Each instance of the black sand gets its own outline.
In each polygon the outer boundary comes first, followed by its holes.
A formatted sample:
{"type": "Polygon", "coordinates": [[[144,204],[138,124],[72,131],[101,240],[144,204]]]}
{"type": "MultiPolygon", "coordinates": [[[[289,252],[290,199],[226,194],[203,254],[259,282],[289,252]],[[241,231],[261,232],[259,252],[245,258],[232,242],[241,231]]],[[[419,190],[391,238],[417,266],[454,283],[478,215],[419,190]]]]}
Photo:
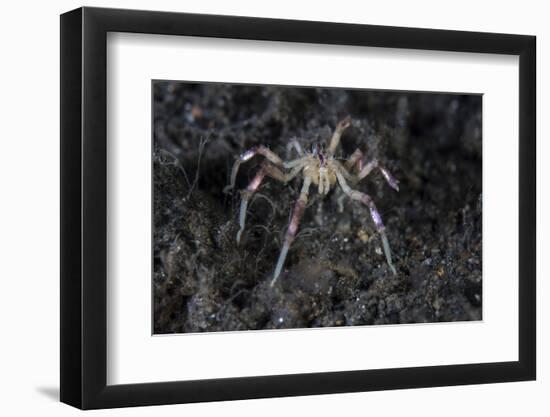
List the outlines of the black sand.
{"type": "Polygon", "coordinates": [[[351,90],[309,89],[154,82],[154,333],[163,333],[430,322],[481,320],[482,295],[481,232],[482,224],[481,96],[405,93],[351,90]],[[347,157],[359,146],[369,158],[378,157],[400,181],[399,194],[389,187],[378,172],[370,175],[356,187],[373,198],[383,216],[398,275],[391,274],[367,208],[345,198],[343,214],[338,211],[338,186],[323,200],[312,187],[309,204],[277,285],[270,289],[269,283],[301,184],[300,177],[286,186],[267,178],[249,207],[244,239],[238,247],[235,238],[238,227],[239,194],[258,168],[260,156],[242,165],[233,194],[223,194],[235,156],[254,145],[265,144],[285,159],[291,158],[286,149],[289,138],[299,136],[304,147],[316,140],[328,140],[337,122],[349,113],[354,123],[343,135],[339,156],[347,157]]]}

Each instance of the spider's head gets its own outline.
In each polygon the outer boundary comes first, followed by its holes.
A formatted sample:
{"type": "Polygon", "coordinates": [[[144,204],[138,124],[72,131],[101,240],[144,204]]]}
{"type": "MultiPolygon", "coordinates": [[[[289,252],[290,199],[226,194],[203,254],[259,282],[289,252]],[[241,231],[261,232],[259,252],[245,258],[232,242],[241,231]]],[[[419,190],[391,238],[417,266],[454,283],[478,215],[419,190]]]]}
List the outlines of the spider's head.
{"type": "Polygon", "coordinates": [[[314,142],[312,145],[311,149],[311,153],[318,158],[321,167],[325,166],[326,162],[326,158],[324,154],[324,146],[323,144],[318,142],[314,142]]]}

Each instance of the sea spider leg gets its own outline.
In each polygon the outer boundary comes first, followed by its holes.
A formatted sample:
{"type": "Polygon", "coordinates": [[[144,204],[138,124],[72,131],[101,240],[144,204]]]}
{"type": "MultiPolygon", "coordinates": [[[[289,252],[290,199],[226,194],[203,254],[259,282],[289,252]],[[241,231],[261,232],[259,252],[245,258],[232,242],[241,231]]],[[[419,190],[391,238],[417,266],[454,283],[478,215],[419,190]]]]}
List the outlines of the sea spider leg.
{"type": "Polygon", "coordinates": [[[392,262],[391,252],[388,240],[385,231],[385,227],[381,217],[372,199],[366,194],[350,188],[341,172],[337,171],[336,173],[339,184],[343,191],[353,200],[359,201],[368,206],[372,219],[381,238],[387,263],[394,275],[396,275],[396,270],[392,262]]]}
{"type": "Polygon", "coordinates": [[[294,207],[292,216],[285,236],[285,240],[276,265],[272,281],[269,286],[273,287],[280,274],[286,258],[289,249],[295,237],[308,200],[308,194],[312,179],[310,176],[305,176],[299,199],[297,201],[294,207]]]}
{"type": "Polygon", "coordinates": [[[276,154],[263,145],[259,145],[252,148],[241,154],[237,159],[234,164],[232,168],[230,180],[230,184],[224,188],[224,192],[228,192],[229,190],[233,189],[235,184],[237,173],[241,163],[245,162],[249,160],[253,157],[258,154],[263,156],[269,160],[273,164],[278,166],[282,166],[283,162],[281,158],[276,154]]]}
{"type": "Polygon", "coordinates": [[[333,133],[330,143],[328,151],[328,155],[333,155],[340,141],[341,137],[346,128],[348,128],[351,124],[351,117],[347,115],[347,117],[340,121],[337,125],[333,133]]]}
{"type": "Polygon", "coordinates": [[[360,149],[356,149],[349,159],[345,162],[344,166],[349,172],[357,163],[357,167],[359,172],[357,175],[356,181],[359,181],[366,177],[373,169],[378,168],[383,175],[385,179],[390,186],[397,191],[399,191],[398,185],[399,181],[384,167],[380,165],[377,159],[375,159],[367,164],[368,165],[363,166],[363,153],[360,149]]]}
{"type": "Polygon", "coordinates": [[[357,148],[344,164],[345,168],[349,171],[351,171],[357,163],[357,168],[359,173],[363,168],[363,162],[362,160],[363,156],[363,152],[358,148],[357,148]]]}
{"type": "Polygon", "coordinates": [[[332,168],[332,170],[340,172],[344,177],[347,180],[352,181],[352,182],[356,180],[355,176],[354,176],[348,172],[348,168],[347,170],[343,164],[339,161],[335,159],[333,159],[328,163],[330,168],[332,168]]]}
{"type": "Polygon", "coordinates": [[[291,161],[285,162],[283,162],[283,167],[289,169],[293,168],[300,165],[304,166],[303,165],[310,160],[311,157],[307,155],[304,156],[299,158],[291,161]]]}
{"type": "Polygon", "coordinates": [[[357,177],[357,181],[359,181],[366,177],[373,169],[378,168],[383,175],[388,185],[397,191],[399,191],[398,180],[384,167],[380,165],[377,159],[370,162],[362,168],[357,177]]]}
{"type": "MultiPolygon", "coordinates": [[[[356,177],[349,173],[345,166],[337,160],[331,160],[329,163],[330,168],[335,172],[340,172],[347,181],[356,182],[356,177]]],[[[345,193],[341,193],[337,199],[338,211],[339,213],[343,213],[344,209],[344,205],[343,202],[347,195],[345,193]]]]}
{"type": "Polygon", "coordinates": [[[305,155],[301,145],[296,138],[292,138],[287,145],[287,156],[288,158],[292,149],[295,149],[298,154],[299,157],[303,157],[305,155]]]}
{"type": "Polygon", "coordinates": [[[243,231],[244,231],[247,211],[248,203],[253,195],[259,187],[266,175],[267,175],[284,183],[286,183],[295,177],[299,173],[303,166],[296,166],[288,173],[284,173],[280,170],[266,161],[264,161],[261,168],[249,184],[246,189],[242,191],[239,218],[239,225],[240,227],[236,237],[237,243],[238,245],[243,231]]]}

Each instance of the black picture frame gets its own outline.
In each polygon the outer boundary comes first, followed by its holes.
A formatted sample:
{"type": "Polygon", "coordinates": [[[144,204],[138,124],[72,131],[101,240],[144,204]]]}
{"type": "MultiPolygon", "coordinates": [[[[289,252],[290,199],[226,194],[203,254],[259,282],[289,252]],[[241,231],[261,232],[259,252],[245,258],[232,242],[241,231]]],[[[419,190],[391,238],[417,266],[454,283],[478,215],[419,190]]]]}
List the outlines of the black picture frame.
{"type": "Polygon", "coordinates": [[[532,36],[287,20],[94,8],[85,7],[61,15],[61,359],[61,401],[79,408],[88,409],[336,393],[533,380],[536,376],[536,142],[536,38],[532,36]],[[515,55],[519,58],[519,361],[335,372],[133,384],[108,386],[106,382],[107,370],[106,254],[107,237],[106,40],[108,32],[121,32],[329,44],[515,55]]]}

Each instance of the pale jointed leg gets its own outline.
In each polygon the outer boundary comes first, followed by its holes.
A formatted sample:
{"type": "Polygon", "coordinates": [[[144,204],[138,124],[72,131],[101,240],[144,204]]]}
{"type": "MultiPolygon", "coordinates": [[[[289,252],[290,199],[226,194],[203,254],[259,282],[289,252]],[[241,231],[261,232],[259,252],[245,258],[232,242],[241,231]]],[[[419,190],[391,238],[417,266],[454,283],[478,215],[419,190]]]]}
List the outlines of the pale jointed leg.
{"type": "Polygon", "coordinates": [[[308,200],[308,194],[311,183],[311,178],[306,175],[301,191],[300,196],[294,207],[292,216],[285,237],[284,243],[276,265],[272,281],[269,286],[273,287],[279,276],[283,267],[289,249],[295,237],[308,200]]]}
{"type": "Polygon", "coordinates": [[[241,192],[241,201],[239,219],[239,230],[236,237],[237,243],[238,244],[240,243],[241,235],[244,230],[245,226],[246,215],[248,203],[254,192],[258,189],[266,174],[266,170],[264,166],[260,170],[249,184],[247,188],[241,192]]]}
{"type": "Polygon", "coordinates": [[[398,187],[399,182],[386,168],[380,165],[377,159],[374,160],[365,165],[361,170],[357,176],[357,180],[359,181],[366,177],[374,169],[378,168],[384,177],[389,186],[399,192],[399,185],[398,187]]]}
{"type": "Polygon", "coordinates": [[[350,172],[352,172],[352,170],[357,164],[357,171],[355,172],[361,172],[361,171],[363,167],[363,163],[362,159],[363,157],[363,153],[358,147],[353,153],[344,164],[345,168],[350,172]]]}
{"type": "Polygon", "coordinates": [[[309,156],[305,154],[305,156],[299,158],[291,161],[285,162],[283,163],[283,167],[287,169],[291,169],[296,167],[299,166],[303,166],[309,160],[309,156]]]}
{"type": "Polygon", "coordinates": [[[348,128],[351,124],[351,117],[347,115],[347,117],[340,121],[337,125],[330,142],[328,153],[329,155],[333,155],[335,151],[339,144],[342,135],[346,128],[348,128]]]}
{"type": "Polygon", "coordinates": [[[262,164],[261,168],[249,184],[247,188],[241,192],[241,201],[239,217],[239,225],[240,227],[236,237],[237,243],[239,245],[242,233],[244,231],[248,204],[252,196],[256,192],[266,175],[267,175],[284,183],[286,183],[295,177],[299,173],[303,166],[297,166],[288,173],[284,173],[276,167],[265,161],[262,164]]]}
{"type": "Polygon", "coordinates": [[[394,275],[396,275],[396,270],[392,262],[391,251],[387,237],[385,233],[385,227],[381,217],[372,199],[366,194],[356,190],[351,189],[343,176],[339,171],[336,174],[339,183],[342,189],[352,200],[359,201],[366,205],[369,209],[371,217],[379,234],[380,235],[387,263],[394,275]]]}
{"type": "Polygon", "coordinates": [[[230,180],[230,184],[224,188],[224,192],[228,192],[229,190],[233,189],[236,181],[237,173],[241,163],[248,161],[256,155],[261,155],[268,159],[272,163],[278,166],[282,166],[283,162],[281,158],[276,154],[263,145],[259,145],[261,146],[256,146],[248,150],[240,155],[235,162],[232,168],[230,180]]]}
{"type": "Polygon", "coordinates": [[[303,157],[305,154],[303,150],[301,145],[296,138],[292,138],[287,145],[286,150],[287,148],[287,158],[290,158],[290,155],[293,148],[297,153],[299,157],[303,157]]]}
{"type": "Polygon", "coordinates": [[[269,176],[282,182],[286,184],[288,182],[297,176],[304,166],[304,164],[300,164],[295,166],[288,172],[284,173],[280,170],[274,166],[266,163],[266,171],[269,176]]]}

